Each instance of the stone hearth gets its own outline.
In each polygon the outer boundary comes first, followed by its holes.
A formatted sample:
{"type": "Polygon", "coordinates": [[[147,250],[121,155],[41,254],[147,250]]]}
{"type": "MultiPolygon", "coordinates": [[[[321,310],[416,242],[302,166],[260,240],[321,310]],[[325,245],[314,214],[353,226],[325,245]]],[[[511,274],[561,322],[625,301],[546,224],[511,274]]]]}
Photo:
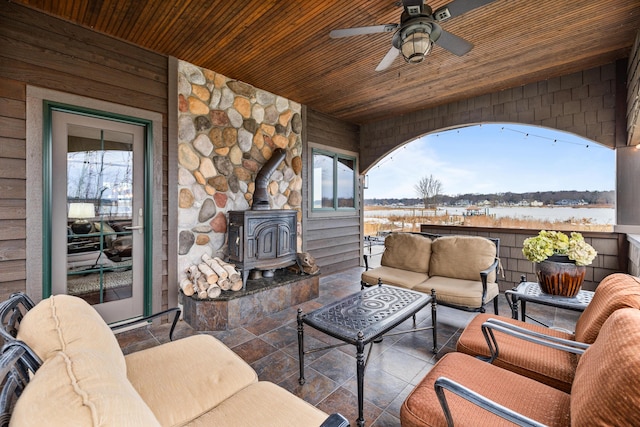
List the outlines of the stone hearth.
{"type": "Polygon", "coordinates": [[[183,306],[183,318],[191,327],[198,331],[228,330],[254,323],[265,317],[282,310],[319,297],[319,274],[313,275],[300,275],[284,269],[276,270],[274,277],[247,281],[245,290],[236,292],[224,291],[218,298],[201,300],[181,295],[183,306]]]}

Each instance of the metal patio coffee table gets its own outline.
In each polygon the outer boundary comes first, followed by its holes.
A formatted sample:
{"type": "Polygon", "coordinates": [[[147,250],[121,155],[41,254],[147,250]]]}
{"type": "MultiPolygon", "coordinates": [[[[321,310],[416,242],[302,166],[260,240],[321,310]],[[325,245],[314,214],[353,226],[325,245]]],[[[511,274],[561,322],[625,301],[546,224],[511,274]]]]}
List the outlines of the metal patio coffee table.
{"type": "Polygon", "coordinates": [[[300,372],[299,384],[304,385],[304,355],[306,354],[350,344],[356,347],[358,403],[358,413],[357,426],[364,427],[363,408],[364,371],[371,352],[371,345],[365,360],[364,349],[367,344],[379,341],[384,335],[388,336],[431,329],[433,336],[433,354],[437,353],[436,318],[436,303],[435,290],[431,295],[386,285],[376,285],[359,292],[307,314],[302,314],[302,310],[298,310],[297,322],[298,326],[298,341],[300,372]],[[304,324],[342,341],[342,343],[304,351],[304,324]],[[415,314],[431,302],[432,326],[415,329],[415,314]],[[414,320],[414,330],[387,333],[412,316],[414,320]]]}

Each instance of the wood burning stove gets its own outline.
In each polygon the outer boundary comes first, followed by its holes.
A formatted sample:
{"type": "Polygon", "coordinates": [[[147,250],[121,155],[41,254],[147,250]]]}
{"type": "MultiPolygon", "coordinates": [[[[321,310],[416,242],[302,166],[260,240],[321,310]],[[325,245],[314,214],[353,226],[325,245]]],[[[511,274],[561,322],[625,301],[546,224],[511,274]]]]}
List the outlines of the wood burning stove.
{"type": "Polygon", "coordinates": [[[257,174],[255,182],[255,188],[251,211],[229,211],[228,242],[230,263],[236,264],[237,269],[242,271],[243,289],[246,289],[246,283],[249,271],[254,270],[261,270],[263,277],[272,277],[274,269],[285,267],[296,263],[297,231],[297,212],[293,210],[271,210],[267,188],[270,176],[287,155],[284,149],[278,148],[257,174]]]}
{"type": "Polygon", "coordinates": [[[242,272],[243,288],[246,288],[246,282],[249,271],[255,269],[263,271],[263,277],[271,277],[274,269],[286,267],[296,262],[296,246],[297,212],[293,210],[249,210],[247,211],[229,211],[229,255],[230,263],[236,264],[236,268],[242,272]]]}

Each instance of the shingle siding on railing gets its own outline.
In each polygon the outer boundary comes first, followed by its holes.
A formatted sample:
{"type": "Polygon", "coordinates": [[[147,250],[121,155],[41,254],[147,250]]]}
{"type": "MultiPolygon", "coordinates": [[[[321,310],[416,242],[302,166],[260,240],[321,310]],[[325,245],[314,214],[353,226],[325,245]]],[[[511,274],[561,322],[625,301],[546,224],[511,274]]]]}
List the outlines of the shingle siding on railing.
{"type": "MultiPolygon", "coordinates": [[[[421,225],[421,231],[431,233],[443,235],[470,235],[496,238],[500,238],[500,257],[505,277],[499,279],[500,288],[501,292],[511,288],[519,282],[522,275],[526,275],[527,280],[535,281],[535,267],[533,263],[526,259],[522,253],[523,241],[527,238],[537,235],[538,230],[503,229],[471,227],[421,225]]],[[[626,244],[626,233],[583,232],[586,241],[596,249],[598,255],[592,264],[587,267],[583,289],[594,290],[598,283],[607,275],[618,272],[627,272],[627,266],[629,262],[628,246],[626,244]]]]}
{"type": "Polygon", "coordinates": [[[633,236],[635,237],[628,236],[629,246],[629,265],[628,272],[633,275],[640,276],[640,236],[633,236]]]}

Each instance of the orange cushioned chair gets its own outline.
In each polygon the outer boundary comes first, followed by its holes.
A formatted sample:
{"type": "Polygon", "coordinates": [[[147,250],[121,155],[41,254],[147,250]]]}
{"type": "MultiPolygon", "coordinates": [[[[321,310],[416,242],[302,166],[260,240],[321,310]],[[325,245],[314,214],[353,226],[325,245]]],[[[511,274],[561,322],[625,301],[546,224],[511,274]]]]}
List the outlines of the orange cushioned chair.
{"type": "Polygon", "coordinates": [[[516,424],[531,426],[584,426],[603,425],[620,426],[637,425],[640,411],[640,387],[636,384],[640,374],[640,310],[628,308],[618,310],[607,319],[594,343],[580,357],[570,394],[480,360],[471,356],[457,352],[446,354],[408,396],[400,409],[402,427],[435,426],[503,426],[516,424]]]}
{"type": "Polygon", "coordinates": [[[592,300],[578,320],[574,334],[502,317],[498,319],[488,314],[481,314],[475,317],[465,329],[458,340],[457,347],[458,351],[490,361],[495,365],[536,380],[566,392],[571,389],[579,356],[589,344],[594,342],[605,320],[616,310],[627,307],[640,309],[640,278],[629,275],[617,273],[606,277],[597,287],[592,300]],[[493,337],[492,349],[490,349],[485,335],[493,337]]]}

